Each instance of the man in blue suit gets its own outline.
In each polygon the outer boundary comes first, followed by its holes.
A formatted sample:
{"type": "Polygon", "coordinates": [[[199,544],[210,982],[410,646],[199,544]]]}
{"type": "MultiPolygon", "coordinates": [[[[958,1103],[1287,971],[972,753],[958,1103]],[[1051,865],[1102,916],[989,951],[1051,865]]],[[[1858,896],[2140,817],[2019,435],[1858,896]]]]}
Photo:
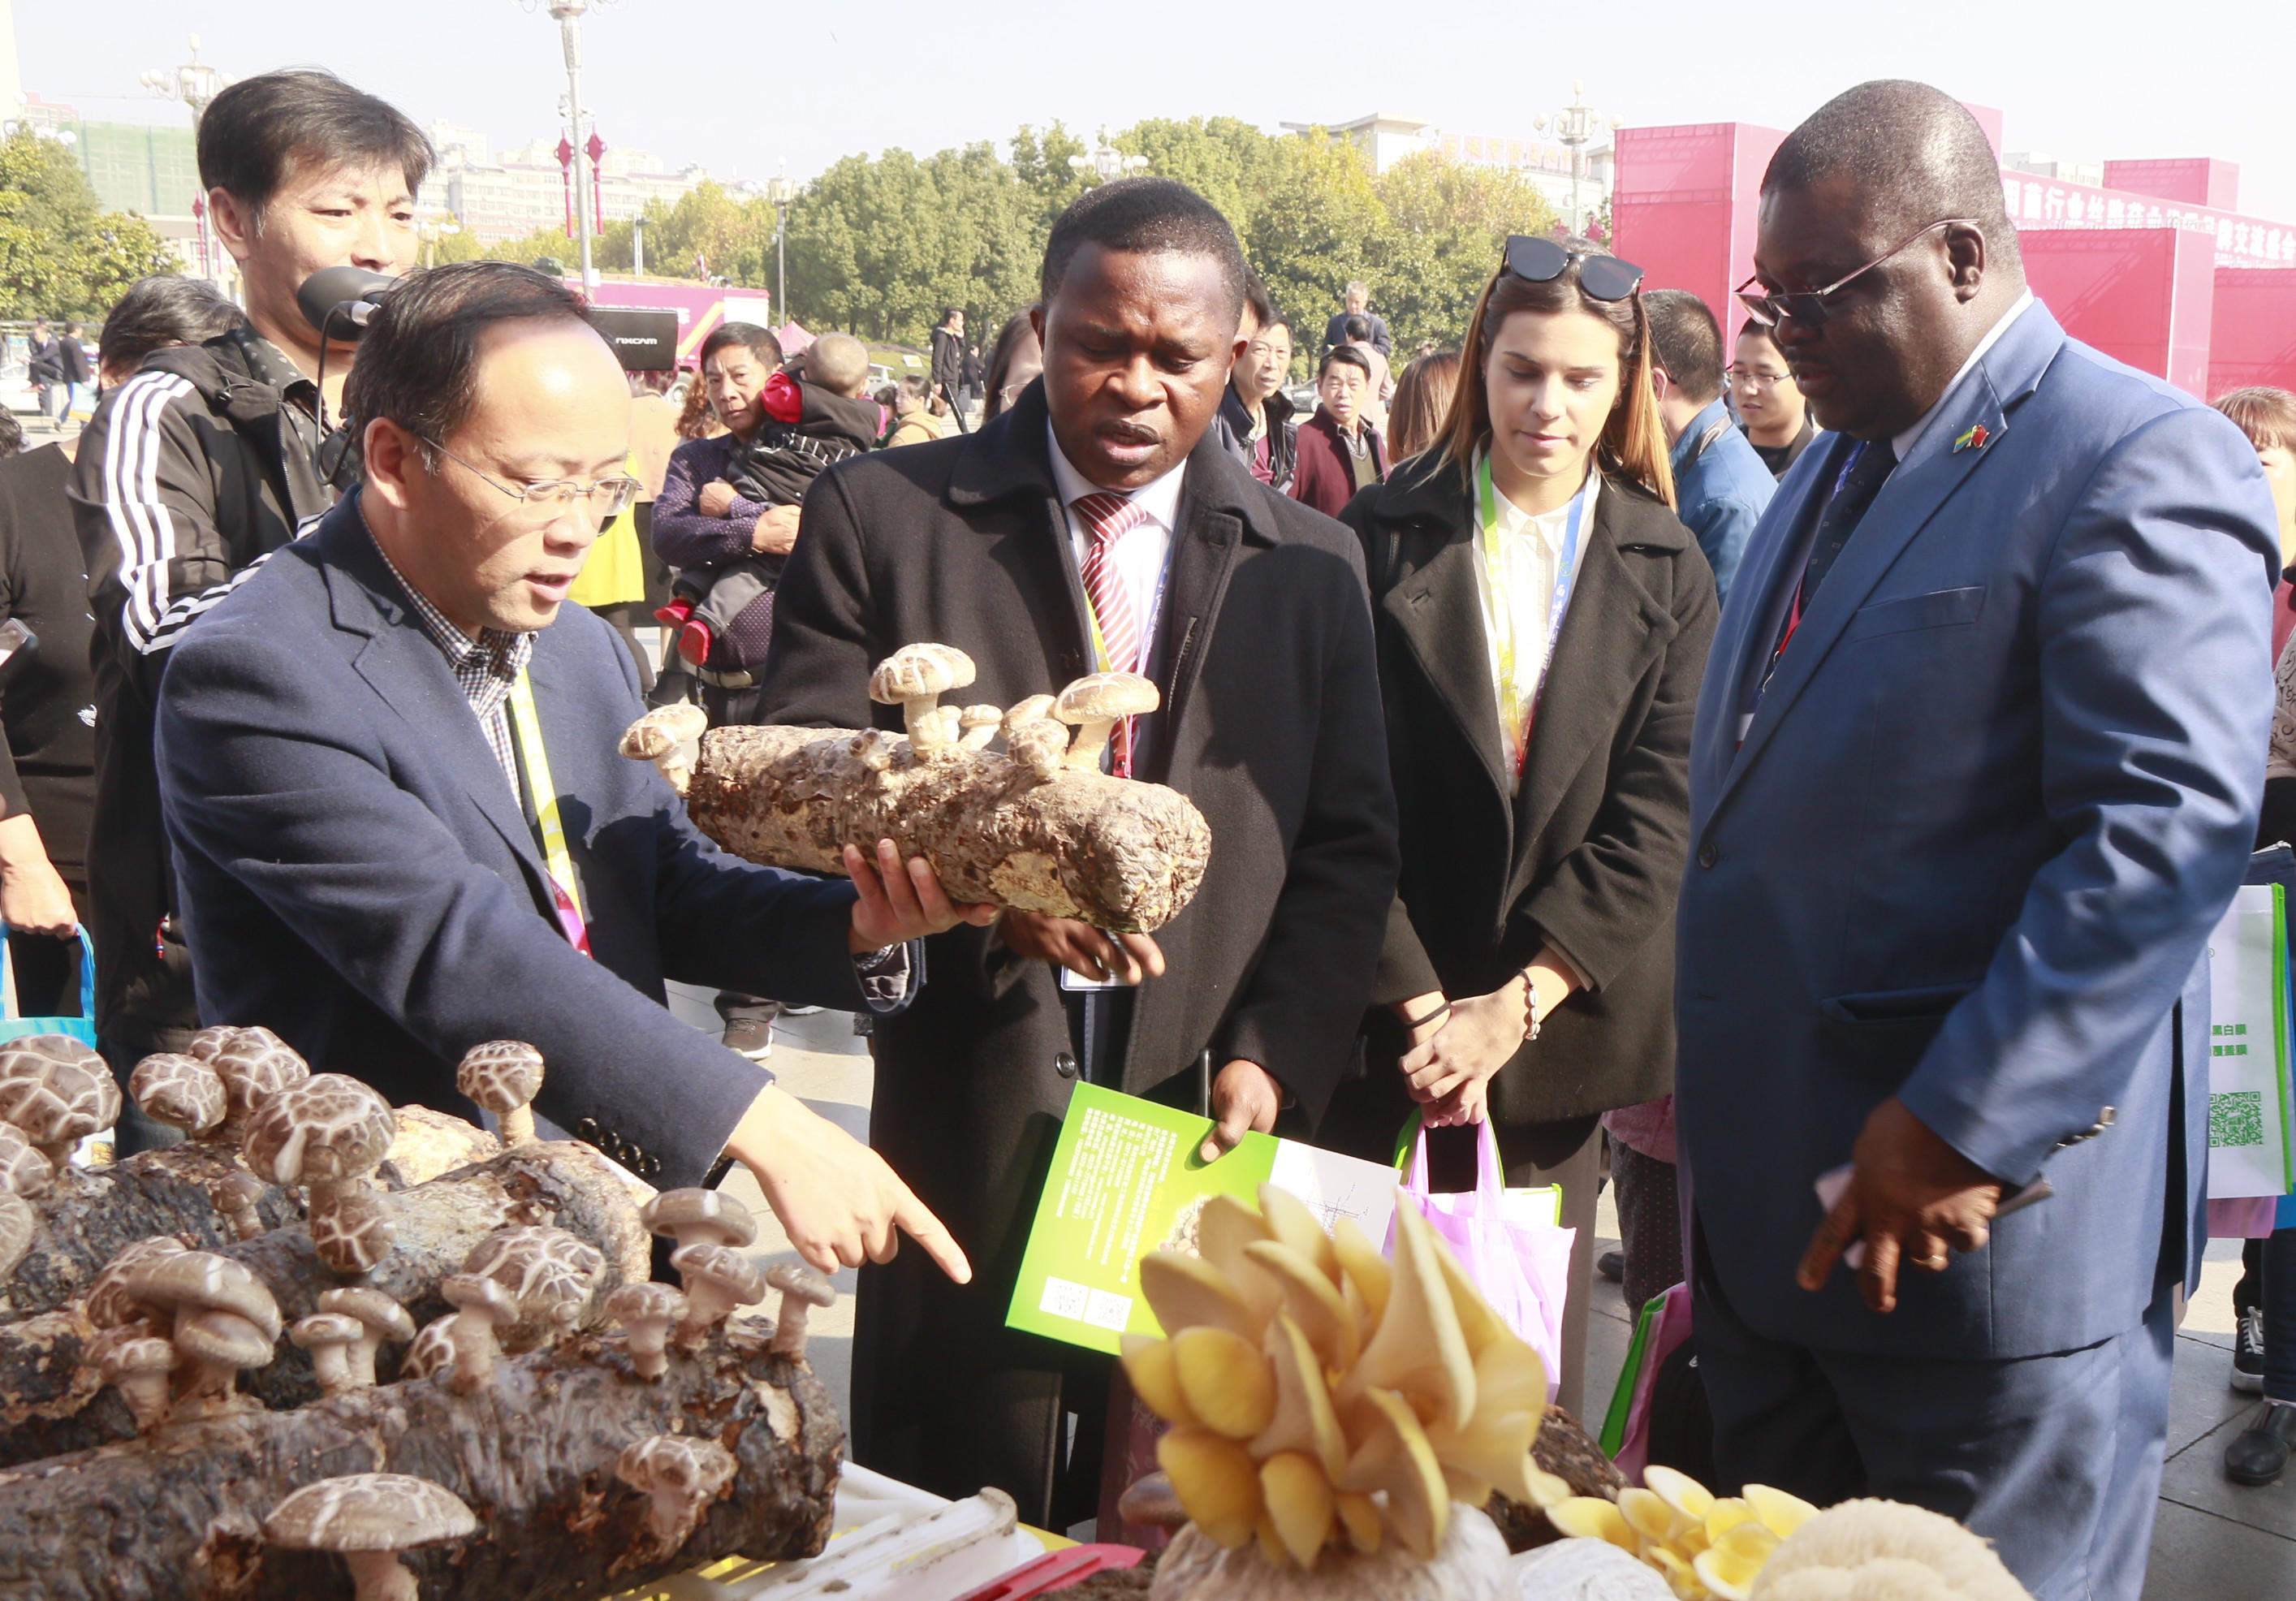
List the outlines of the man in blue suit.
{"type": "Polygon", "coordinates": [[[665,977],[850,1008],[897,1009],[922,978],[914,940],[995,912],[951,907],[929,867],[881,845],[876,870],[849,848],[849,883],[817,883],[734,860],[699,836],[660,772],[616,753],[621,731],[644,712],[630,661],[610,628],[564,598],[605,516],[628,502],[629,390],[614,357],[565,287],[524,267],[480,261],[406,279],[372,321],[345,404],[364,452],[362,487],[201,618],[175,648],[159,703],[159,771],[204,1022],[269,1025],[321,1069],[361,1077],[391,1100],[477,1115],[455,1088],[455,1063],[471,1046],[503,1037],[533,1043],[548,1064],[537,1110],[663,1189],[700,1184],[725,1157],[750,1166],[799,1251],[824,1269],[888,1259],[904,1229],[955,1277],[970,1277],[963,1252],[880,1157],[776,1088],[760,1068],[673,1018],[663,1005],[665,977]]]}
{"type": "Polygon", "coordinates": [[[1706,675],[1692,759],[1692,860],[1680,902],[1678,1112],[1693,1187],[1693,1279],[1701,1368],[1715,1412],[1719,1477],[1780,1484],[1824,1503],[1867,1493],[1927,1505],[1985,1534],[2040,1599],[2138,1596],[2162,1460],[2177,1292],[2195,1277],[2207,1121],[2205,940],[2241,879],[2253,832],[2272,696],[2267,628],[2276,553],[2270,499],[2246,440],[2195,400],[2071,341],[2026,290],[1992,152],[1973,119],[1938,90],[1885,81],[1837,97],[1784,141],[1764,178],[1751,310],[1769,323],[1831,442],[1796,464],[1752,538],[1706,675]]]}

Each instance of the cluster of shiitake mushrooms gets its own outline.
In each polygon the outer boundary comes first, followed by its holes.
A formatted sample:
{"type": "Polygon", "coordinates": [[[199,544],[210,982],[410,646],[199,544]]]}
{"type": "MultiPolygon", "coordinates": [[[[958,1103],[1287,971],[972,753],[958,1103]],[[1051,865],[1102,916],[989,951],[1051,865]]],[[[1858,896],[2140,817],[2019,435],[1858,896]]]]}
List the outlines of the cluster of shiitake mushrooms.
{"type": "MultiPolygon", "coordinates": [[[[870,678],[869,694],[877,703],[902,707],[907,751],[921,761],[987,751],[1002,733],[1006,756],[1038,781],[1065,770],[1098,771],[1117,726],[1128,718],[1154,711],[1160,695],[1152,680],[1130,672],[1096,672],[1076,679],[1056,694],[1031,694],[1007,710],[990,704],[940,705],[939,696],[973,684],[977,669],[969,655],[953,646],[922,642],[901,647],[878,665],[870,678]]],[[[706,715],[695,705],[681,704],[656,709],[629,728],[619,745],[624,757],[653,761],[679,793],[685,794],[697,759],[698,741],[708,727],[706,715]]],[[[904,751],[901,742],[865,729],[856,750],[863,760],[881,772],[904,751]]]]}
{"type": "MultiPolygon", "coordinates": [[[[650,1283],[623,1285],[606,1299],[606,1315],[622,1329],[622,1347],[633,1382],[659,1382],[678,1352],[699,1353],[734,1310],[778,1288],[782,1296],[770,1352],[803,1361],[808,1310],[834,1302],[828,1280],[803,1264],[778,1264],[761,1272],[741,1253],[757,1237],[754,1219],[738,1201],[719,1192],[688,1188],[658,1195],[640,1212],[649,1229],[678,1244],[673,1255],[684,1288],[650,1283]]],[[[603,1264],[594,1247],[554,1229],[513,1227],[491,1236],[440,1290],[455,1310],[421,1331],[401,1361],[401,1382],[433,1381],[466,1394],[491,1383],[499,1358],[550,1344],[575,1328],[603,1264]]],[[[327,1480],[300,1489],[278,1504],[263,1523],[266,1538],[283,1548],[339,1552],[348,1564],[359,1601],[390,1601],[415,1593],[397,1553],[472,1533],[476,1523],[467,1507],[441,1486],[403,1475],[373,1473],[327,1480]]],[[[684,1434],[658,1434],[633,1441],[619,1454],[615,1477],[648,1498],[646,1526],[659,1556],[680,1548],[736,1474],[736,1459],[718,1441],[684,1434]]],[[[355,1343],[366,1326],[348,1308],[340,1326],[316,1332],[348,1351],[342,1384],[372,1383],[372,1346],[360,1355],[355,1343]]],[[[323,1323],[324,1313],[298,1324],[297,1333],[323,1323]]]]}

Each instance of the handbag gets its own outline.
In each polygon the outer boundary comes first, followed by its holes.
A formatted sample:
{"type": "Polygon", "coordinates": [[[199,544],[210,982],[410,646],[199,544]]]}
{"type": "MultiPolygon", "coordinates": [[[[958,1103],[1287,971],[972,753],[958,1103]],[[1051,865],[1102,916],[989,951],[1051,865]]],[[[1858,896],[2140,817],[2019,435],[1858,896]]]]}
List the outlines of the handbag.
{"type": "MultiPolygon", "coordinates": [[[[1411,1154],[1402,1188],[1452,1252],[1471,1283],[1503,1320],[1538,1353],[1545,1366],[1549,1402],[1558,1392],[1562,1351],[1562,1319],[1570,1277],[1570,1261],[1575,1230],[1558,1225],[1560,1186],[1507,1190],[1495,1135],[1488,1120],[1478,1124],[1477,1182],[1474,1191],[1452,1194],[1430,1191],[1426,1129],[1415,1112],[1416,1137],[1406,1124],[1411,1154]]],[[[1391,1227],[1386,1248],[1391,1258],[1395,1244],[1391,1227]]]]}
{"type": "Polygon", "coordinates": [[[1692,1298],[1688,1284],[1677,1284],[1646,1303],[1637,1318],[1635,1332],[1598,1441],[1631,1482],[1639,1483],[1648,1459],[1653,1393],[1661,1367],[1692,1334],[1692,1298]]]}
{"type": "MultiPolygon", "coordinates": [[[[81,963],[78,992],[83,1016],[21,1017],[12,958],[6,948],[9,932],[4,924],[0,924],[0,1042],[46,1033],[72,1037],[93,1049],[96,1045],[96,1028],[93,1014],[94,982],[91,938],[84,926],[76,925],[75,936],[80,947],[81,963]]],[[[112,1130],[104,1130],[81,1140],[73,1154],[73,1161],[82,1166],[100,1165],[99,1155],[107,1161],[113,1137],[112,1130]]]]}

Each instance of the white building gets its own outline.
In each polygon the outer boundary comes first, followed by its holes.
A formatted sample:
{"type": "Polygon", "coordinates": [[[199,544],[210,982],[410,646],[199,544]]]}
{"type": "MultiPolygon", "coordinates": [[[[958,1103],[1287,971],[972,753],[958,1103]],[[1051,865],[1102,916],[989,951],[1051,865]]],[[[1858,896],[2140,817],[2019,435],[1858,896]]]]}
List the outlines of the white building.
{"type": "MultiPolygon", "coordinates": [[[[508,148],[494,158],[483,132],[439,120],[428,130],[440,159],[418,194],[418,206],[428,214],[451,214],[464,230],[486,244],[520,238],[542,228],[568,226],[568,180],[556,155],[557,141],[539,139],[508,148]]],[[[714,176],[699,165],[675,170],[650,152],[609,147],[599,166],[598,207],[607,223],[637,217],[654,199],[672,203],[714,176]]]]}
{"type": "MultiPolygon", "coordinates": [[[[1321,125],[1327,135],[1347,139],[1363,152],[1375,174],[1383,174],[1410,155],[1431,150],[1461,162],[1510,168],[1521,173],[1562,214],[1568,215],[1575,202],[1582,216],[1598,209],[1610,197],[1615,169],[1614,151],[1609,143],[1586,147],[1575,186],[1571,149],[1555,139],[1487,135],[1447,129],[1428,119],[1394,113],[1375,112],[1349,121],[1321,125]]],[[[1283,123],[1284,131],[1305,134],[1316,125],[1283,123]]]]}

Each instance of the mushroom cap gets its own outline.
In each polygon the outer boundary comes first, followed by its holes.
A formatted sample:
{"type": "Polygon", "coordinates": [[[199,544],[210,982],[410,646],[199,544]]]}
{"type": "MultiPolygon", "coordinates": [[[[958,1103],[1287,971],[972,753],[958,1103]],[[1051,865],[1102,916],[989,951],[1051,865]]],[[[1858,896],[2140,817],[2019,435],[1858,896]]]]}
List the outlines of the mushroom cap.
{"type": "Polygon", "coordinates": [[[510,1294],[523,1317],[570,1327],[579,1318],[605,1268],[604,1255],[596,1246],[566,1231],[545,1226],[523,1226],[501,1228],[481,1240],[464,1260],[463,1273],[493,1280],[510,1294]]]}
{"type": "Polygon", "coordinates": [[[246,1127],[242,1151],[250,1170],[275,1183],[290,1185],[342,1180],[365,1174],[381,1162],[397,1134],[397,1123],[389,1102],[368,1085],[342,1074],[324,1073],[281,1090],[258,1104],[246,1127]]]}
{"type": "Polygon", "coordinates": [[[418,1380],[453,1367],[454,1353],[450,1334],[453,1318],[451,1315],[436,1319],[421,1329],[402,1356],[399,1371],[402,1383],[418,1380]]]}
{"type": "Polygon", "coordinates": [[[944,645],[920,643],[901,647],[877,666],[870,680],[871,699],[881,704],[896,704],[911,698],[931,697],[973,683],[976,674],[975,663],[965,653],[944,645]]]}
{"type": "Polygon", "coordinates": [[[268,1335],[257,1323],[231,1312],[209,1310],[188,1312],[178,1318],[172,1336],[180,1356],[199,1361],[242,1370],[266,1366],[275,1355],[276,1331],[268,1335]]]}
{"type": "Polygon", "coordinates": [[[498,1115],[529,1105],[539,1091],[545,1073],[542,1054],[531,1045],[513,1040],[495,1040],[474,1047],[463,1056],[457,1069],[457,1087],[463,1095],[486,1110],[498,1115]]]}
{"type": "Polygon", "coordinates": [[[619,743],[620,754],[632,759],[652,760],[670,753],[680,743],[699,738],[708,728],[706,711],[690,702],[680,702],[652,710],[627,729],[619,743]]]}
{"type": "Polygon", "coordinates": [[[110,1127],[117,1121],[121,1103],[118,1086],[103,1059],[81,1041],[65,1034],[28,1036],[0,1047],[0,1120],[20,1129],[34,1144],[52,1146],[75,1141],[110,1127]]]}
{"type": "Polygon", "coordinates": [[[53,1184],[54,1166],[13,1124],[0,1123],[0,1190],[28,1199],[45,1194],[53,1184]]]}
{"type": "Polygon", "coordinates": [[[1082,677],[1068,685],[1054,700],[1051,714],[1061,722],[1075,725],[1103,718],[1113,718],[1155,711],[1161,699],[1153,682],[1142,675],[1122,672],[1098,672],[1082,677]]]}
{"type": "Polygon", "coordinates": [[[721,1191],[697,1187],[667,1191],[657,1195],[641,1210],[640,1217],[651,1232],[660,1235],[685,1234],[739,1248],[753,1243],[757,1233],[755,1220],[742,1202],[721,1191]]]}
{"type": "Polygon", "coordinates": [[[0,1190],[0,1278],[10,1273],[29,1251],[38,1232],[39,1217],[29,1202],[15,1195],[0,1190]]]}
{"type": "MultiPolygon", "coordinates": [[[[306,1061],[266,1028],[249,1027],[218,1030],[225,1036],[212,1044],[204,1057],[224,1082],[233,1114],[242,1118],[284,1089],[308,1080],[311,1075],[306,1061]]],[[[192,1054],[200,1056],[203,1036],[217,1030],[203,1030],[193,1038],[192,1054]]]]}
{"type": "Polygon", "coordinates": [[[609,1297],[604,1307],[609,1318],[626,1327],[639,1321],[676,1321],[684,1319],[690,1309],[686,1296],[675,1287],[665,1284],[643,1282],[626,1284],[617,1288],[609,1297]]]}
{"type": "Polygon", "coordinates": [[[1014,760],[1036,772],[1039,777],[1048,777],[1058,769],[1069,745],[1069,733],[1062,725],[1046,717],[1015,726],[1007,726],[1006,753],[1014,760]]]}
{"type": "Polygon", "coordinates": [[[391,1198],[369,1188],[340,1195],[332,1206],[314,1212],[307,1225],[316,1252],[324,1263],[341,1273],[363,1273],[372,1270],[390,1254],[396,1240],[397,1213],[391,1198]]]}
{"type": "Polygon", "coordinates": [[[171,1372],[177,1365],[180,1358],[175,1347],[168,1339],[147,1336],[119,1340],[111,1342],[104,1351],[102,1366],[107,1380],[115,1383],[121,1377],[135,1374],[171,1372]]]}
{"type": "Polygon", "coordinates": [[[361,1338],[366,1330],[359,1319],[347,1314],[322,1311],[308,1315],[292,1325],[289,1332],[290,1340],[299,1349],[309,1350],[318,1345],[329,1343],[348,1344],[361,1338]]]}
{"type": "Polygon", "coordinates": [[[351,1316],[380,1341],[403,1341],[414,1338],[417,1327],[403,1306],[384,1292],[366,1286],[351,1286],[328,1290],[318,1295],[316,1303],[321,1311],[351,1316]]]}
{"type": "Polygon", "coordinates": [[[148,1115],[195,1138],[221,1125],[229,1109],[224,1081],[208,1063],[184,1053],[156,1053],[141,1059],[129,1080],[129,1096],[148,1115]]]}
{"type": "Polygon", "coordinates": [[[738,1304],[751,1304],[762,1299],[766,1289],[766,1277],[738,1251],[726,1246],[699,1243],[681,1248],[671,1255],[671,1264],[690,1284],[704,1278],[730,1293],[738,1304]]]}
{"type": "Polygon", "coordinates": [[[264,1532],[271,1543],[287,1548],[336,1552],[397,1551],[472,1534],[478,1525],[474,1514],[457,1497],[437,1484],[406,1474],[370,1474],[329,1479],[302,1488],[278,1503],[264,1521],[264,1532]]]}
{"type": "Polygon", "coordinates": [[[693,1497],[697,1502],[712,1501],[734,1477],[737,1465],[732,1455],[714,1441],[683,1435],[659,1435],[631,1443],[621,1451],[616,1463],[616,1476],[631,1487],[649,1494],[666,1490],[693,1497]]]}
{"type": "Polygon", "coordinates": [[[1028,723],[1050,720],[1054,697],[1050,694],[1040,694],[1027,697],[1016,703],[1004,713],[1004,725],[1008,732],[1028,723]]]}
{"type": "Polygon", "coordinates": [[[237,1260],[206,1252],[180,1251],[137,1264],[125,1275],[124,1288],[126,1296],[167,1313],[223,1311],[242,1318],[263,1330],[267,1342],[275,1342],[283,1328],[282,1316],[269,1290],[237,1260]]]}
{"type": "Polygon", "coordinates": [[[982,703],[964,706],[959,713],[960,728],[968,730],[982,727],[995,727],[1003,725],[1004,710],[992,704],[982,703]]]}
{"type": "Polygon", "coordinates": [[[439,1288],[441,1297],[456,1309],[457,1315],[471,1315],[503,1329],[517,1320],[519,1314],[518,1303],[503,1285],[494,1280],[472,1274],[449,1276],[440,1281],[439,1288]]]}
{"type": "Polygon", "coordinates": [[[835,1304],[838,1297],[834,1285],[828,1278],[803,1261],[777,1263],[767,1268],[764,1275],[765,1283],[773,1288],[816,1307],[826,1308],[835,1304]]]}
{"type": "Polygon", "coordinates": [[[139,1269],[153,1262],[183,1254],[187,1248],[174,1236],[159,1236],[139,1240],[124,1248],[97,1274],[83,1305],[91,1324],[101,1329],[119,1327],[153,1316],[165,1316],[165,1310],[144,1302],[129,1287],[129,1280],[139,1269]]]}

